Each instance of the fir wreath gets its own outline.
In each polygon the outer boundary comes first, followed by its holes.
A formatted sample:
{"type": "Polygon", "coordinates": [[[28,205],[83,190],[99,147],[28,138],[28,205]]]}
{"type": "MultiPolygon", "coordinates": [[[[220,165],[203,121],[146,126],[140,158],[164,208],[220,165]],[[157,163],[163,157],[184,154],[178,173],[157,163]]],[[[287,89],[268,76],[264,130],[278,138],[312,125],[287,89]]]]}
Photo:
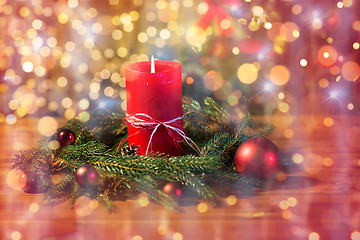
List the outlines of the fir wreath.
{"type": "Polygon", "coordinates": [[[117,151],[118,144],[127,136],[127,127],[123,122],[124,114],[92,114],[89,121],[83,122],[78,119],[70,120],[53,135],[40,141],[37,147],[22,151],[14,157],[14,163],[13,168],[21,170],[26,173],[32,172],[37,178],[37,189],[45,195],[45,203],[50,204],[59,204],[69,200],[74,203],[77,198],[84,195],[96,200],[110,212],[116,209],[113,201],[121,199],[129,199],[141,192],[146,192],[150,199],[161,204],[169,210],[179,210],[178,202],[161,190],[161,186],[165,183],[174,183],[181,184],[198,198],[216,205],[221,194],[262,188],[262,181],[241,175],[234,169],[233,158],[239,145],[247,139],[255,137],[266,137],[271,133],[273,126],[253,121],[249,114],[245,114],[241,122],[237,123],[230,120],[228,113],[211,98],[205,98],[203,107],[193,99],[183,98],[184,127],[188,135],[201,149],[200,156],[196,155],[191,148],[187,149],[187,155],[176,157],[171,157],[160,154],[144,156],[138,155],[134,146],[124,147],[117,151]],[[99,184],[83,186],[76,181],[76,171],[83,165],[90,165],[94,167],[102,180],[99,184]],[[56,140],[58,133],[65,129],[71,130],[75,134],[74,144],[61,146],[55,150],[51,145],[52,140],[56,140]]]}

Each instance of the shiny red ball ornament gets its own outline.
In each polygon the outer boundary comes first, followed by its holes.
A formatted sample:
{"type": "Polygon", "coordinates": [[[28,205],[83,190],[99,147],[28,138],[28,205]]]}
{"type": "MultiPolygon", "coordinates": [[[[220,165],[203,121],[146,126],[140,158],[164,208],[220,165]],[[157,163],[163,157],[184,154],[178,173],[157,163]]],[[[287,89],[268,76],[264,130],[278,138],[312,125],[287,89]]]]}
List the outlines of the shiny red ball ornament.
{"type": "Polygon", "coordinates": [[[77,169],[75,176],[76,180],[79,185],[83,187],[92,186],[99,184],[99,175],[96,169],[92,165],[86,164],[77,169]]]}
{"type": "Polygon", "coordinates": [[[242,143],[238,148],[235,154],[234,160],[236,168],[238,172],[245,175],[255,177],[264,180],[273,177],[275,177],[277,172],[281,169],[281,163],[280,154],[279,150],[276,145],[269,140],[265,138],[251,138],[242,143]]]}
{"type": "Polygon", "coordinates": [[[29,193],[40,193],[42,192],[39,184],[39,179],[37,175],[33,172],[29,171],[30,172],[24,172],[21,174],[20,175],[18,181],[19,186],[23,189],[24,192],[29,193]]]}
{"type": "Polygon", "coordinates": [[[75,136],[74,132],[68,129],[64,129],[60,131],[57,136],[58,137],[58,141],[60,145],[60,146],[65,147],[69,145],[74,144],[75,140],[75,136]]]}
{"type": "Polygon", "coordinates": [[[165,184],[163,188],[163,192],[168,195],[175,199],[175,200],[179,200],[183,194],[183,189],[182,185],[178,183],[177,183],[172,182],[165,184]]]}

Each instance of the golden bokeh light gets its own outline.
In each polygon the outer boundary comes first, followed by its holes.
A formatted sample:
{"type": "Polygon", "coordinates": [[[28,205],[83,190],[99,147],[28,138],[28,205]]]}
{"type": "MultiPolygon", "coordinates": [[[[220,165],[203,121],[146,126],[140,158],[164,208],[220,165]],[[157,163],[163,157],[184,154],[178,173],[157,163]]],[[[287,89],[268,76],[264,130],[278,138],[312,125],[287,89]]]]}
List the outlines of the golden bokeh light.
{"type": "Polygon", "coordinates": [[[144,192],[143,192],[139,194],[138,197],[138,203],[141,207],[145,207],[149,205],[149,203],[150,203],[148,194],[144,192]]]}
{"type": "Polygon", "coordinates": [[[297,204],[297,199],[294,197],[289,197],[287,201],[290,207],[295,207],[297,204]]]}
{"type": "Polygon", "coordinates": [[[283,210],[282,213],[282,217],[287,220],[291,218],[292,216],[292,214],[290,210],[283,210]]]}
{"type": "Polygon", "coordinates": [[[15,231],[11,233],[11,240],[21,240],[22,238],[22,234],[20,232],[16,231],[15,231]]]}
{"type": "Polygon", "coordinates": [[[336,62],[338,58],[338,54],[335,48],[329,45],[324,45],[326,46],[322,46],[318,51],[317,56],[318,61],[324,66],[328,67],[332,65],[336,62]]]}
{"type": "Polygon", "coordinates": [[[40,207],[38,203],[31,203],[29,207],[29,211],[33,213],[35,213],[39,211],[40,207]]]}
{"type": "Polygon", "coordinates": [[[285,129],[284,132],[284,134],[283,134],[285,138],[289,139],[294,137],[295,133],[294,134],[294,130],[289,128],[290,129],[285,129]]]}
{"type": "Polygon", "coordinates": [[[267,29],[271,29],[272,27],[272,23],[271,22],[268,22],[264,23],[264,28],[267,29]]]}
{"type": "Polygon", "coordinates": [[[353,231],[350,236],[351,238],[351,240],[360,240],[360,232],[358,231],[353,231]]]}
{"type": "Polygon", "coordinates": [[[205,76],[203,82],[204,80],[204,84],[207,89],[214,91],[218,90],[223,86],[224,80],[219,72],[213,71],[215,70],[210,70],[205,76]]]}
{"type": "Polygon", "coordinates": [[[208,204],[203,202],[201,204],[200,202],[197,206],[197,211],[200,213],[204,213],[208,211],[208,204]]]}
{"type": "Polygon", "coordinates": [[[250,84],[256,81],[258,77],[258,70],[254,64],[246,63],[245,63],[239,67],[237,72],[237,76],[240,81],[241,82],[245,84],[250,84]]]}
{"type": "Polygon", "coordinates": [[[264,14],[264,9],[260,6],[254,6],[252,9],[252,11],[255,16],[262,17],[264,14]]]}
{"type": "Polygon", "coordinates": [[[286,66],[282,65],[275,65],[270,71],[269,77],[272,82],[277,85],[280,86],[284,85],[289,81],[290,77],[290,72],[286,66]]]}
{"type": "Polygon", "coordinates": [[[278,107],[279,111],[283,112],[285,113],[289,111],[290,107],[288,103],[282,102],[280,103],[279,103],[278,107]]]}
{"type": "MultiPolygon", "coordinates": [[[[208,11],[209,7],[207,3],[206,2],[202,2],[198,5],[197,10],[197,12],[200,14],[204,14],[208,11]]],[[[193,5],[193,1],[191,0],[184,0],[184,6],[187,7],[191,7],[193,5]]]]}
{"type": "Polygon", "coordinates": [[[343,78],[348,81],[353,82],[351,81],[356,81],[360,76],[360,67],[358,63],[354,61],[348,61],[344,63],[341,69],[341,73],[343,78]]]}
{"type": "Polygon", "coordinates": [[[326,117],[323,121],[324,126],[328,127],[332,127],[334,124],[334,119],[331,117],[326,117]]]}
{"type": "Polygon", "coordinates": [[[311,232],[309,235],[308,239],[311,240],[320,240],[320,235],[316,232],[311,232]]]}
{"type": "Polygon", "coordinates": [[[344,7],[349,8],[352,6],[353,2],[353,0],[344,0],[342,1],[344,5],[344,7]]]}
{"type": "Polygon", "coordinates": [[[319,80],[318,85],[322,88],[327,88],[329,85],[329,80],[325,78],[323,78],[319,80]]]}
{"type": "Polygon", "coordinates": [[[173,234],[172,240],[183,240],[183,235],[181,233],[177,232],[173,234]]]}
{"type": "Polygon", "coordinates": [[[308,63],[306,59],[301,59],[300,61],[300,65],[303,67],[307,66],[308,63]]]}
{"type": "Polygon", "coordinates": [[[230,95],[227,99],[228,102],[230,106],[234,106],[238,105],[239,101],[239,99],[234,95],[230,95]]]}
{"type": "Polygon", "coordinates": [[[304,159],[303,155],[299,153],[296,153],[292,155],[292,159],[294,163],[299,164],[303,163],[304,159]]]}
{"type": "Polygon", "coordinates": [[[285,210],[289,208],[289,204],[288,201],[284,200],[282,200],[281,202],[280,200],[279,207],[283,210],[285,210]]]}
{"type": "Polygon", "coordinates": [[[66,24],[69,20],[69,16],[65,13],[61,13],[58,17],[58,19],[59,23],[64,24],[66,24]]]}
{"type": "Polygon", "coordinates": [[[28,7],[24,6],[19,9],[19,14],[23,17],[25,18],[26,17],[30,15],[30,11],[28,7]]]}
{"type": "Polygon", "coordinates": [[[360,31],[360,20],[356,20],[358,21],[354,21],[352,25],[352,28],[356,31],[360,31]]]}
{"type": "Polygon", "coordinates": [[[292,42],[296,40],[299,36],[299,32],[300,30],[296,23],[292,22],[287,22],[283,24],[282,24],[280,28],[280,34],[283,38],[284,40],[288,42],[292,42]]]}
{"type": "Polygon", "coordinates": [[[292,9],[292,13],[295,15],[299,15],[302,11],[302,6],[300,4],[296,4],[294,5],[293,5],[292,9]]]}
{"type": "Polygon", "coordinates": [[[44,116],[46,117],[42,117],[38,122],[37,128],[40,134],[44,136],[49,136],[53,135],[56,131],[58,127],[58,124],[55,118],[50,116],[44,116]]]}
{"type": "Polygon", "coordinates": [[[333,160],[331,157],[325,157],[323,161],[323,165],[326,167],[331,167],[332,166],[334,161],[333,160]]]}
{"type": "Polygon", "coordinates": [[[75,200],[74,207],[75,212],[78,216],[82,217],[89,216],[93,211],[94,210],[90,207],[91,201],[91,200],[89,197],[85,196],[81,196],[75,200]]]}
{"type": "Polygon", "coordinates": [[[248,29],[253,32],[254,32],[258,30],[259,30],[260,26],[259,22],[257,20],[253,19],[249,22],[248,29]]]}
{"type": "Polygon", "coordinates": [[[353,44],[353,48],[356,50],[358,50],[360,46],[359,42],[354,42],[353,44]]]}
{"type": "Polygon", "coordinates": [[[7,185],[11,188],[15,190],[19,190],[20,191],[22,190],[20,185],[19,184],[19,179],[24,173],[24,172],[18,169],[13,169],[7,174],[6,181],[7,185]]]}
{"type": "Polygon", "coordinates": [[[348,110],[352,111],[354,108],[354,104],[353,103],[349,103],[347,106],[348,110]]]}
{"type": "Polygon", "coordinates": [[[65,111],[64,115],[67,120],[71,120],[71,119],[75,118],[76,114],[76,112],[73,108],[69,108],[65,111]]]}
{"type": "Polygon", "coordinates": [[[186,39],[189,44],[195,46],[204,44],[206,41],[207,40],[206,33],[205,31],[198,27],[190,27],[187,31],[186,35],[186,39]]]}
{"type": "Polygon", "coordinates": [[[340,68],[337,66],[331,66],[330,69],[330,73],[333,75],[338,75],[340,72],[340,68]]]}
{"type": "Polygon", "coordinates": [[[60,145],[60,143],[56,140],[52,140],[48,142],[48,146],[50,148],[48,149],[55,150],[59,149],[60,145]]]}
{"type": "Polygon", "coordinates": [[[168,227],[165,225],[161,225],[159,226],[158,226],[157,230],[158,234],[163,236],[167,234],[168,231],[168,227]]]}
{"type": "Polygon", "coordinates": [[[238,200],[236,196],[234,195],[229,195],[225,200],[228,205],[231,206],[235,205],[236,204],[238,200]]]}
{"type": "Polygon", "coordinates": [[[7,124],[12,125],[16,123],[17,121],[17,119],[15,115],[14,114],[11,114],[7,115],[5,119],[6,123],[9,123],[7,124]]]}

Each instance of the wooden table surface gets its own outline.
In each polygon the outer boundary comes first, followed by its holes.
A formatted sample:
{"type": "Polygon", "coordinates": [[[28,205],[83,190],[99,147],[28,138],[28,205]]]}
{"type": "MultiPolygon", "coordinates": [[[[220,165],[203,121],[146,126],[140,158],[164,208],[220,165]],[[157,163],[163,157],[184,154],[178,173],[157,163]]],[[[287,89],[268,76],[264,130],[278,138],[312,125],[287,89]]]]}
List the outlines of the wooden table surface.
{"type": "Polygon", "coordinates": [[[360,116],[341,116],[333,117],[334,123],[331,127],[324,126],[324,119],[328,116],[309,116],[295,119],[291,126],[295,136],[289,139],[283,137],[284,129],[277,128],[270,137],[286,154],[302,154],[303,162],[289,172],[285,181],[256,194],[242,196],[236,200],[229,198],[229,206],[215,208],[207,204],[204,212],[199,212],[197,203],[182,206],[183,212],[169,212],[153,202],[142,208],[138,200],[118,201],[119,212],[111,215],[100,207],[92,209],[87,205],[72,209],[68,203],[53,207],[42,205],[42,194],[27,194],[12,188],[10,174],[13,154],[19,150],[35,146],[40,136],[37,130],[38,119],[25,118],[10,126],[0,122],[0,239],[127,239],[131,240],[162,239],[297,239],[360,239],[360,116]]]}

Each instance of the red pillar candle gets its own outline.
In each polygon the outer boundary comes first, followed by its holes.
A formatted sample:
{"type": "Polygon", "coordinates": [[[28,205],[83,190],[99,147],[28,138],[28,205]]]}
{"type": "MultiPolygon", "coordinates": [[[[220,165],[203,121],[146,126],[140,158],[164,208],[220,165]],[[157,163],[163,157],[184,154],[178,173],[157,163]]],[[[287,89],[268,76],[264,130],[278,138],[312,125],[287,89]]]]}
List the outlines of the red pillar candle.
{"type": "Polygon", "coordinates": [[[142,155],[159,152],[174,156],[183,154],[183,148],[181,135],[178,130],[184,131],[183,126],[182,92],[181,69],[180,63],[169,61],[161,61],[159,60],[155,62],[155,73],[151,73],[151,61],[140,62],[128,65],[125,70],[127,101],[128,143],[131,145],[139,146],[139,151],[142,155]],[[135,118],[138,124],[132,124],[130,120],[135,118]]]}

